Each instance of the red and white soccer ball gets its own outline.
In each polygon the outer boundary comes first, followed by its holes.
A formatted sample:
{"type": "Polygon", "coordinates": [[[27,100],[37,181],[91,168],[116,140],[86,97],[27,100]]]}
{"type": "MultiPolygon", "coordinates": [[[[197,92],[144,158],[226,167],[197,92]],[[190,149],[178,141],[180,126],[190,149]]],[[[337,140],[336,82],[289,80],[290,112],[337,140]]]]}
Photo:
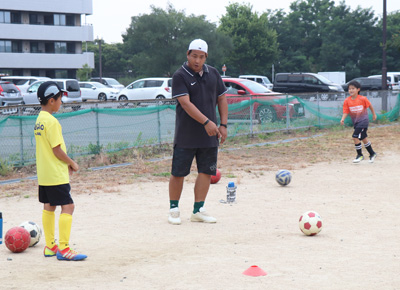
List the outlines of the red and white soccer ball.
{"type": "Polygon", "coordinates": [[[6,232],[5,239],[5,244],[8,249],[12,252],[17,253],[23,252],[25,250],[29,247],[31,237],[30,236],[29,232],[25,229],[21,227],[14,227],[10,229],[6,232]]]}
{"type": "Polygon", "coordinates": [[[307,211],[300,217],[299,222],[299,227],[302,232],[306,235],[311,236],[318,234],[322,229],[322,219],[320,215],[317,212],[313,211],[307,211]]]}

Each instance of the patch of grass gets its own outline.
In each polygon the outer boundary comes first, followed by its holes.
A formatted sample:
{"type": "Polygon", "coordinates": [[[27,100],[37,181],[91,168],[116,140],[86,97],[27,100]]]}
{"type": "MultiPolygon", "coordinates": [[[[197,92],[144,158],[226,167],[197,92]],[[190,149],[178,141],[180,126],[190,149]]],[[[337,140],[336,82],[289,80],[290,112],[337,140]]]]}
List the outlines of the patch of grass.
{"type": "Polygon", "coordinates": [[[168,177],[171,175],[170,172],[162,172],[160,173],[154,173],[151,175],[155,176],[168,177]]]}

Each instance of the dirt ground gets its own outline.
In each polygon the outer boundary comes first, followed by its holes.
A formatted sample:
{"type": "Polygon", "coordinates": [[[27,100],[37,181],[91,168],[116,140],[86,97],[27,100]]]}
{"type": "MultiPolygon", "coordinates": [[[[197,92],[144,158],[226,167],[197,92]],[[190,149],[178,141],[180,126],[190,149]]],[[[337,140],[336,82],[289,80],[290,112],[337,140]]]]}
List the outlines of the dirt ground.
{"type": "MultiPolygon", "coordinates": [[[[71,247],[89,256],[84,262],[69,262],[43,257],[44,237],[38,245],[19,254],[12,254],[4,245],[0,245],[0,289],[276,289],[400,289],[400,193],[400,161],[400,125],[394,124],[385,127],[374,127],[369,130],[370,139],[379,156],[373,164],[365,160],[358,164],[351,164],[355,152],[350,140],[351,128],[336,132],[307,132],[302,135],[312,138],[284,143],[248,147],[244,144],[227,144],[222,147],[219,162],[222,178],[217,184],[211,185],[205,208],[219,221],[215,224],[192,223],[189,219],[193,205],[193,187],[196,174],[194,169],[185,184],[180,204],[182,224],[176,227],[167,223],[169,158],[157,162],[137,161],[134,165],[91,172],[83,170],[71,178],[72,192],[76,206],[71,237],[71,247]],[[316,210],[323,218],[323,229],[316,237],[304,236],[298,227],[299,216],[309,210],[316,210]],[[274,176],[277,169],[290,169],[293,175],[291,184],[282,188],[275,181],[274,176]],[[237,183],[237,202],[230,205],[219,202],[226,198],[226,185],[230,180],[237,183]],[[267,272],[266,276],[252,277],[241,274],[253,264],[267,272]]],[[[3,213],[3,235],[10,228],[30,219],[41,225],[41,206],[36,199],[36,181],[25,181],[16,184],[0,186],[0,209],[3,213]]],[[[289,140],[294,136],[280,136],[289,140]]]]}

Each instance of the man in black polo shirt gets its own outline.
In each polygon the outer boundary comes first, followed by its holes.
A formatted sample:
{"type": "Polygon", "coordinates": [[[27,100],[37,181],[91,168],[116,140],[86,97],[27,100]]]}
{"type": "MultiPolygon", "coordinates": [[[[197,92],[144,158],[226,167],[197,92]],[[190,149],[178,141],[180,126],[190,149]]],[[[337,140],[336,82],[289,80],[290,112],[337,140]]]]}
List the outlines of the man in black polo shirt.
{"type": "Polygon", "coordinates": [[[208,45],[204,40],[196,39],[191,42],[187,54],[187,61],[174,73],[172,83],[172,97],[177,99],[174,147],[171,176],[169,184],[170,210],[168,221],[172,224],[181,224],[179,202],[183,187],[184,179],[190,172],[192,161],[196,156],[198,174],[194,188],[195,201],[193,213],[191,217],[191,222],[200,222],[215,223],[217,219],[207,214],[204,208],[204,203],[209,189],[211,176],[216,174],[219,139],[224,142],[227,136],[227,125],[228,107],[225,95],[227,90],[217,69],[205,64],[208,54],[208,45]],[[221,122],[219,128],[217,124],[216,108],[217,104],[221,122]]]}

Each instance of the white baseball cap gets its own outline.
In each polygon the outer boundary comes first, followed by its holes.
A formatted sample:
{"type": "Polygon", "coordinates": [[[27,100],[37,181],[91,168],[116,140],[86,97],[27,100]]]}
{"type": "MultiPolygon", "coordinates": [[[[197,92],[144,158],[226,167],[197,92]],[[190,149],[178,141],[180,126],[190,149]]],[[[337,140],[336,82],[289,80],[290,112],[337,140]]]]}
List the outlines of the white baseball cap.
{"type": "Polygon", "coordinates": [[[190,44],[188,50],[199,50],[205,52],[206,54],[208,50],[208,46],[207,44],[204,40],[200,39],[194,39],[190,44]]]}

